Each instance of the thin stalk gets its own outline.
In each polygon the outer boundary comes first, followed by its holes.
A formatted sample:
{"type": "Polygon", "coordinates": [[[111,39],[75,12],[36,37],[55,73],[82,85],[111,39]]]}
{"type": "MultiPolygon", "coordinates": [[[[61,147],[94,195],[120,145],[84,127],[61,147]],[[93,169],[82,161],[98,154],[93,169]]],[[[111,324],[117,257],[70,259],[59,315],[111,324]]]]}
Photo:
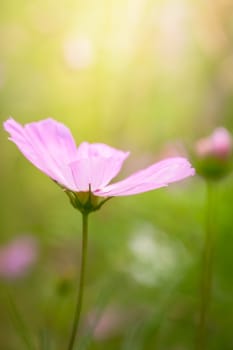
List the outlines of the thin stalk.
{"type": "Polygon", "coordinates": [[[82,243],[81,262],[80,275],[79,282],[79,286],[78,291],[77,300],[74,317],[71,333],[68,348],[66,349],[70,350],[73,350],[74,345],[76,338],[79,326],[83,298],[84,284],[85,273],[86,263],[87,252],[88,234],[88,214],[84,213],[82,215],[82,243]]]}
{"type": "Polygon", "coordinates": [[[214,198],[215,184],[211,182],[207,182],[206,206],[205,221],[205,238],[203,250],[202,273],[201,281],[200,298],[200,310],[198,330],[197,345],[197,350],[206,350],[207,334],[207,328],[208,314],[212,291],[213,260],[214,243],[215,223],[215,215],[216,215],[214,206],[215,202],[214,198]]]}

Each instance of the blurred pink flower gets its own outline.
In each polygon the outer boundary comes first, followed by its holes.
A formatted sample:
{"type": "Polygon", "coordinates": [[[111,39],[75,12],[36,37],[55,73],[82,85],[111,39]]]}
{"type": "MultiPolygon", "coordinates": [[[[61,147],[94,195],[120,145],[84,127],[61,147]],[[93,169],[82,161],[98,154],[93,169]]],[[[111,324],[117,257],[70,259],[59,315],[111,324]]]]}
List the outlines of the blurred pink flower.
{"type": "Polygon", "coordinates": [[[196,153],[201,157],[211,156],[223,159],[227,158],[231,153],[232,151],[232,137],[228,131],[224,128],[220,127],[214,130],[214,131],[209,137],[203,138],[197,141],[195,149],[196,149],[196,153]]]}
{"type": "Polygon", "coordinates": [[[111,180],[118,174],[125,160],[129,156],[129,152],[124,152],[100,143],[96,143],[90,144],[86,142],[81,143],[77,148],[74,140],[68,128],[62,124],[50,118],[37,122],[30,123],[23,126],[11,118],[4,123],[4,128],[10,134],[10,138],[18,147],[27,159],[39,169],[66,189],[73,192],[89,192],[90,189],[95,196],[106,197],[131,195],[148,191],[166,186],[170,183],[178,181],[194,174],[194,170],[186,159],[182,157],[169,158],[152,165],[145,169],[135,173],[124,180],[108,185],[111,180]]]}
{"type": "Polygon", "coordinates": [[[27,273],[29,269],[35,262],[37,258],[38,252],[38,248],[35,239],[29,236],[23,236],[15,239],[9,243],[4,246],[0,247],[0,277],[9,279],[13,279],[21,277],[27,273]]]}
{"type": "Polygon", "coordinates": [[[93,337],[99,341],[105,340],[114,336],[120,332],[124,328],[127,321],[126,315],[124,313],[113,307],[110,307],[105,310],[99,315],[97,314],[99,313],[94,311],[88,316],[87,325],[88,328],[93,328],[93,337]]]}

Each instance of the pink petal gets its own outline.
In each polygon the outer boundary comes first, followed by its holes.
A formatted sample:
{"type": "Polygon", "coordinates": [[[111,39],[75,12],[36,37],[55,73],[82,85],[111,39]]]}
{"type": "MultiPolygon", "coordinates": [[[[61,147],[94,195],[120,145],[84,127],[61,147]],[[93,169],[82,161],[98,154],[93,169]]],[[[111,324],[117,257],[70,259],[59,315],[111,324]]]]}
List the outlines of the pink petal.
{"type": "Polygon", "coordinates": [[[121,181],[111,185],[105,187],[103,190],[95,191],[96,195],[105,197],[112,196],[121,196],[137,194],[155,189],[166,186],[170,183],[178,181],[190,176],[194,175],[195,172],[191,165],[185,158],[179,157],[174,157],[159,162],[145,169],[140,171],[121,181]]]}
{"type": "Polygon", "coordinates": [[[125,152],[117,150],[113,148],[103,144],[89,144],[85,142],[80,145],[78,149],[78,155],[79,159],[77,161],[70,163],[70,167],[72,172],[75,184],[79,191],[88,191],[90,184],[92,192],[105,186],[117,175],[121,168],[124,161],[129,154],[129,152],[125,152]]]}
{"type": "Polygon", "coordinates": [[[27,159],[38,168],[47,175],[61,184],[70,189],[75,189],[75,187],[71,172],[68,164],[72,161],[77,158],[77,151],[75,143],[71,134],[68,128],[52,119],[48,119],[37,122],[26,124],[24,127],[11,118],[4,123],[4,129],[11,135],[10,140],[14,142],[27,159]]]}
{"type": "MultiPolygon", "coordinates": [[[[126,152],[116,149],[105,144],[99,143],[93,143],[91,144],[87,142],[84,142],[79,145],[77,152],[78,152],[78,157],[79,159],[97,157],[106,159],[107,158],[114,158],[119,165],[117,165],[121,167],[126,158],[129,156],[129,152],[126,152]]],[[[118,173],[119,171],[121,169],[118,169],[118,173]]]]}
{"type": "Polygon", "coordinates": [[[233,146],[233,140],[231,134],[225,128],[221,127],[215,129],[213,133],[209,136],[204,138],[199,139],[196,144],[195,147],[197,155],[201,157],[207,157],[209,156],[216,157],[223,160],[230,156],[233,146]]]}
{"type": "Polygon", "coordinates": [[[213,150],[213,152],[221,158],[227,157],[231,152],[232,150],[232,144],[233,142],[231,134],[224,128],[222,127],[220,127],[216,129],[212,136],[213,150]]]}

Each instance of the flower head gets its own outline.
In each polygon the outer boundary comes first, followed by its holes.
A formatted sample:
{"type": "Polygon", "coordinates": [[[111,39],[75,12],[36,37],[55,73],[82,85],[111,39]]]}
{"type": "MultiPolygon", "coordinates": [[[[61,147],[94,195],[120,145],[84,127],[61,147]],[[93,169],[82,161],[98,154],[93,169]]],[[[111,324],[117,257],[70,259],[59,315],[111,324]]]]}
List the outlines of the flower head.
{"type": "Polygon", "coordinates": [[[14,142],[22,153],[29,161],[61,186],[69,196],[73,205],[82,211],[83,210],[90,212],[99,208],[98,200],[100,196],[107,198],[115,196],[123,196],[137,194],[166,186],[170,183],[178,181],[194,174],[194,170],[186,159],[181,157],[169,158],[152,165],[145,169],[135,173],[124,180],[112,184],[108,184],[120,171],[124,161],[129,156],[129,152],[121,151],[101,143],[91,143],[83,142],[77,148],[73,138],[68,128],[62,124],[50,118],[36,122],[30,123],[23,126],[11,118],[4,123],[4,128],[10,135],[10,140],[14,142]]]}
{"type": "Polygon", "coordinates": [[[197,160],[197,171],[205,177],[214,179],[218,179],[227,174],[231,167],[231,159],[233,148],[233,140],[231,135],[224,127],[220,127],[215,129],[213,133],[209,136],[204,138],[199,139],[196,143],[195,148],[195,153],[197,160]]]}
{"type": "Polygon", "coordinates": [[[225,128],[221,127],[220,127],[216,129],[215,129],[213,133],[209,136],[208,137],[199,139],[196,144],[196,152],[200,157],[213,156],[217,158],[224,159],[228,157],[232,151],[233,142],[232,138],[230,134],[225,128]]]}

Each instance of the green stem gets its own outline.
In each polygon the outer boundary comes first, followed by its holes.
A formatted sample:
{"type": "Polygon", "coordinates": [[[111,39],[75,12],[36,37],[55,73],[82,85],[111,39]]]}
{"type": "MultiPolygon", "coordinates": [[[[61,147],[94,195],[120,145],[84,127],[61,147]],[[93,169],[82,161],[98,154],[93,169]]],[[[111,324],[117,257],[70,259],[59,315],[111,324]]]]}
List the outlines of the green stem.
{"type": "Polygon", "coordinates": [[[202,275],[201,283],[200,308],[200,312],[198,329],[197,350],[206,350],[207,332],[207,328],[208,314],[211,296],[212,288],[213,255],[214,241],[214,235],[215,227],[214,223],[215,219],[214,198],[214,188],[215,184],[211,182],[207,182],[206,210],[205,231],[205,238],[203,250],[202,275]]]}
{"type": "Polygon", "coordinates": [[[77,334],[79,326],[80,318],[81,313],[83,296],[84,286],[85,269],[86,265],[87,248],[88,238],[88,214],[84,213],[82,213],[82,244],[81,263],[79,285],[79,286],[77,298],[77,302],[74,317],[71,333],[68,348],[68,350],[72,350],[73,349],[77,334]]]}

